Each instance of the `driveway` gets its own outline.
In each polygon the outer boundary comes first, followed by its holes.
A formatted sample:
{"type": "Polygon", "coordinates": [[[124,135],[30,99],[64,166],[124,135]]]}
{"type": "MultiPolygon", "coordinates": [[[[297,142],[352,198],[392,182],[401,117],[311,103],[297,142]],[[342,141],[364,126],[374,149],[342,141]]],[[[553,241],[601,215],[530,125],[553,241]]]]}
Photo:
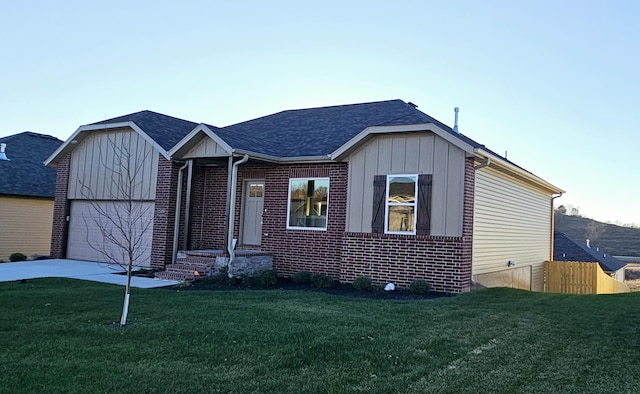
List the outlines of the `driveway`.
{"type": "MultiPolygon", "coordinates": [[[[126,285],[126,275],[119,274],[117,273],[126,271],[120,266],[93,262],[63,259],[51,259],[47,260],[27,261],[11,263],[0,263],[0,282],[13,281],[27,279],[53,277],[60,277],[77,279],[121,285],[126,285]]],[[[177,284],[180,282],[169,280],[164,280],[132,276],[131,286],[139,288],[152,288],[169,286],[177,284]]]]}

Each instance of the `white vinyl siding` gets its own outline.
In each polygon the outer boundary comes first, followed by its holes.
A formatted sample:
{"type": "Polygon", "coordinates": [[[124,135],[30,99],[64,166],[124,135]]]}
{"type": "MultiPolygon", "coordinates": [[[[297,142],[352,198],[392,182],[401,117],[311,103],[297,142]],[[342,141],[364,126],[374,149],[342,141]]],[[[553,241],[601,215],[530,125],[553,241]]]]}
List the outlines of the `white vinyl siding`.
{"type": "Polygon", "coordinates": [[[477,275],[509,269],[508,262],[515,261],[514,269],[532,265],[532,290],[540,290],[541,282],[541,264],[549,258],[550,252],[551,221],[550,216],[550,195],[488,167],[476,171],[475,192],[473,250],[472,255],[473,263],[472,274],[477,275]]]}
{"type": "Polygon", "coordinates": [[[463,220],[465,152],[459,148],[430,132],[415,132],[388,136],[376,136],[349,156],[349,165],[346,230],[350,232],[372,232],[371,226],[373,209],[373,181],[375,175],[402,174],[433,174],[432,180],[431,223],[430,234],[437,236],[462,236],[462,218],[463,220]]]}
{"type": "Polygon", "coordinates": [[[87,138],[72,152],[70,165],[68,199],[87,199],[110,200],[124,198],[117,189],[119,183],[117,174],[120,170],[118,162],[118,154],[114,152],[113,145],[126,147],[131,153],[132,163],[139,168],[132,197],[137,200],[154,200],[155,196],[159,153],[152,145],[136,132],[130,129],[125,129],[118,131],[95,132],[87,138]]]}

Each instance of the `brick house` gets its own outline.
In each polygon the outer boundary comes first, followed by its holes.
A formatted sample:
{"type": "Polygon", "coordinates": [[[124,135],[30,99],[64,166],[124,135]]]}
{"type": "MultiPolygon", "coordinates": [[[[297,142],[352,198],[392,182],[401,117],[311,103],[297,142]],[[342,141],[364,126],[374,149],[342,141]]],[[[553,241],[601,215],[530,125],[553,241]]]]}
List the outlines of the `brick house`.
{"type": "Polygon", "coordinates": [[[542,290],[542,266],[552,253],[552,196],[562,191],[399,99],[380,102],[286,111],[222,128],[189,122],[146,111],[81,127],[47,162],[59,166],[51,252],[59,257],[99,259],[98,255],[82,254],[90,230],[73,224],[85,213],[87,196],[78,193],[77,183],[88,184],[102,200],[119,198],[109,191],[109,182],[94,181],[97,157],[108,155],[99,141],[109,135],[123,144],[135,143],[146,162],[136,199],[152,208],[153,232],[148,241],[148,252],[138,263],[161,269],[174,261],[179,251],[218,251],[234,262],[239,253],[271,256],[274,268],[285,277],[302,270],[322,272],[346,283],[363,274],[378,282],[407,286],[413,279],[424,278],[431,282],[434,290],[455,293],[467,291],[473,279],[481,284],[542,290]]]}

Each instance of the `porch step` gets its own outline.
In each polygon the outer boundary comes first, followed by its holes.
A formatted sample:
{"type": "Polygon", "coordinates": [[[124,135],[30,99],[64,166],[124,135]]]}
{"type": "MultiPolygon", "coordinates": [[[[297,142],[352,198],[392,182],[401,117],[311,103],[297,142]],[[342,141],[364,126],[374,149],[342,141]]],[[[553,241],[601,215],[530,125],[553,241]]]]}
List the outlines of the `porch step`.
{"type": "Polygon", "coordinates": [[[210,262],[204,262],[199,259],[198,261],[191,261],[190,257],[185,259],[178,259],[177,263],[166,266],[165,271],[159,272],[155,274],[156,278],[184,281],[193,281],[201,276],[207,276],[211,275],[214,269],[215,258],[210,262]]]}
{"type": "Polygon", "coordinates": [[[197,278],[192,271],[191,273],[184,271],[180,272],[176,271],[163,271],[155,273],[155,278],[168,280],[183,281],[189,281],[189,282],[193,281],[197,278]]]}

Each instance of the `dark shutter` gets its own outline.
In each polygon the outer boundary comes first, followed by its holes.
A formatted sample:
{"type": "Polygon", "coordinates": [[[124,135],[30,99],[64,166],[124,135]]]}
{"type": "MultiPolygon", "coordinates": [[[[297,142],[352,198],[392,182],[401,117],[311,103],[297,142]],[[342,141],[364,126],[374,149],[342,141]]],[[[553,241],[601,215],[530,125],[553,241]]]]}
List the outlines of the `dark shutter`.
{"type": "Polygon", "coordinates": [[[418,176],[418,192],[417,215],[416,235],[430,235],[431,204],[432,186],[432,174],[422,174],[418,176]]]}
{"type": "Polygon", "coordinates": [[[384,233],[385,213],[386,182],[386,175],[374,175],[373,196],[373,204],[372,227],[372,233],[384,233]]]}

